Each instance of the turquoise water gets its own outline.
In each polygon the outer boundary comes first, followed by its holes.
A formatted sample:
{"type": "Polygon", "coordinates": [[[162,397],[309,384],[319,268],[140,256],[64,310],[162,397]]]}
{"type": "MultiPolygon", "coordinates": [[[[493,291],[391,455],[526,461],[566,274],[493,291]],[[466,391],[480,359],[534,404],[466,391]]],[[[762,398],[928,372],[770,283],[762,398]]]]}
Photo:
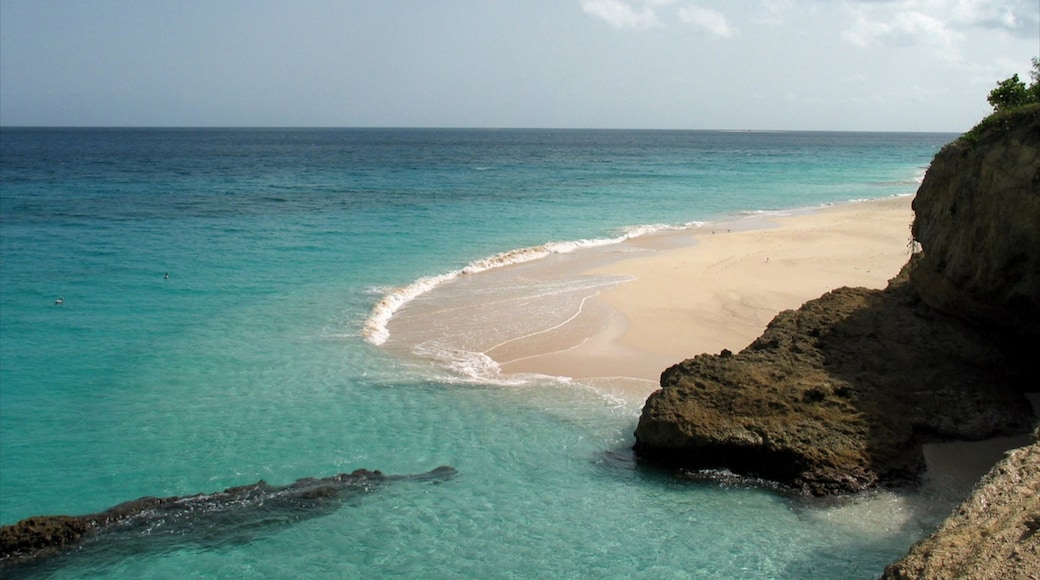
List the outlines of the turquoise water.
{"type": "Polygon", "coordinates": [[[585,385],[547,380],[510,385],[482,384],[439,367],[396,358],[377,345],[385,320],[377,304],[421,280],[445,278],[476,261],[513,249],[582,240],[606,243],[643,230],[722,218],[743,212],[792,208],[912,193],[933,154],[954,135],[913,134],[431,130],[6,130],[0,131],[0,523],[7,525],[34,514],[87,514],[136,497],[196,494],[264,480],[277,485],[364,468],[405,475],[451,464],[460,475],[444,482],[398,482],[352,499],[331,514],[263,529],[247,540],[194,542],[191,530],[164,541],[95,546],[29,572],[52,577],[618,577],[875,577],[933,523],[900,497],[884,493],[847,504],[820,506],[743,484],[681,482],[638,463],[629,451],[640,405],[608,397],[585,385]]]}

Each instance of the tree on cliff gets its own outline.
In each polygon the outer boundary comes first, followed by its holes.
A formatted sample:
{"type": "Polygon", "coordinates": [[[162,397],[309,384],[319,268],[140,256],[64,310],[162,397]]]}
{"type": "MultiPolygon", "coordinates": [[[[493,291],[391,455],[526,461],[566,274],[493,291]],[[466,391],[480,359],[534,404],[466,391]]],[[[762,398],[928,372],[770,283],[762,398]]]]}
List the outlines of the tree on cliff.
{"type": "Polygon", "coordinates": [[[989,93],[987,100],[993,106],[995,113],[1016,108],[1023,105],[1040,102],[1040,57],[1034,57],[1032,61],[1033,69],[1030,73],[1033,82],[1028,88],[1019,78],[1018,74],[997,83],[997,87],[989,93]]]}
{"type": "Polygon", "coordinates": [[[987,99],[996,112],[1015,108],[1022,105],[1026,104],[1029,93],[1024,82],[1020,81],[1018,74],[1014,74],[1013,76],[998,83],[997,87],[990,92],[987,99]]]}

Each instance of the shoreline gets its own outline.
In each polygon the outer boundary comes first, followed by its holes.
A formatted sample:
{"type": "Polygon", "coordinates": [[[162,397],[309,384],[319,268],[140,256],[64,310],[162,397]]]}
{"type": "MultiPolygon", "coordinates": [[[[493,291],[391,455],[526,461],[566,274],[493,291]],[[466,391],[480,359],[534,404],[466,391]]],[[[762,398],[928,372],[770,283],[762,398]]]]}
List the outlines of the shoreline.
{"type": "Polygon", "coordinates": [[[572,276],[604,277],[618,282],[589,295],[568,322],[570,333],[559,327],[539,332],[538,340],[512,341],[508,350],[496,347],[484,353],[498,363],[503,374],[531,374],[565,377],[598,383],[616,383],[610,390],[634,391],[626,394],[643,398],[657,388],[658,375],[667,367],[698,354],[740,350],[760,335],[769,321],[781,311],[801,306],[805,302],[841,286],[885,287],[909,259],[913,196],[902,196],[766,214],[674,232],[660,232],[622,242],[640,251],[618,253],[613,260],[578,269],[572,276]]]}
{"type": "MultiPolygon", "coordinates": [[[[661,231],[614,244],[479,272],[478,276],[462,276],[420,298],[401,313],[386,349],[407,357],[424,358],[481,382],[518,385],[531,380],[570,380],[638,408],[659,386],[659,376],[666,368],[699,354],[741,350],[761,335],[767,325],[780,311],[796,308],[841,286],[884,288],[909,260],[913,196],[901,196],[742,217],[677,231],[661,231]],[[532,312],[530,303],[555,300],[560,280],[586,280],[550,310],[532,312]],[[481,301],[491,302],[504,330],[481,342],[481,335],[490,325],[481,301]],[[456,329],[439,354],[415,347],[441,340],[448,327],[456,329]],[[540,293],[520,292],[516,298],[509,291],[533,280],[540,293]],[[456,355],[460,353],[476,354],[477,362],[456,355]],[[516,319],[531,323],[522,328],[516,319]]],[[[1018,437],[979,442],[952,442],[925,446],[929,485],[925,495],[962,496],[1007,450],[1026,441],[1018,437]]]]}

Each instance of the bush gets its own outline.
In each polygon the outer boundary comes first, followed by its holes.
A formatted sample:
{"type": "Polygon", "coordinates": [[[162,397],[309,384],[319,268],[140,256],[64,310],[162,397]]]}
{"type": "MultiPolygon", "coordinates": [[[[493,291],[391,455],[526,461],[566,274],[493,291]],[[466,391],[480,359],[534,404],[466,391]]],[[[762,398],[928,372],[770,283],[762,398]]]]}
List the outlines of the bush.
{"type": "Polygon", "coordinates": [[[1028,87],[1019,78],[1018,74],[997,83],[997,87],[988,94],[987,101],[994,107],[994,113],[1013,109],[1027,104],[1040,102],[1040,57],[1033,57],[1032,62],[1033,69],[1030,73],[1032,84],[1028,87]]]}
{"type": "Polygon", "coordinates": [[[1003,81],[999,82],[997,88],[990,92],[987,99],[989,103],[993,106],[995,112],[998,112],[1015,108],[1025,104],[1030,94],[1024,82],[1020,81],[1018,75],[1016,74],[1011,77],[1003,81]]]}
{"type": "Polygon", "coordinates": [[[980,134],[986,130],[997,128],[1002,128],[1006,129],[1010,127],[1012,117],[1016,117],[1020,114],[1029,115],[1040,115],[1040,57],[1031,58],[1032,66],[1030,73],[1032,81],[1028,87],[1019,78],[1018,74],[997,83],[997,87],[988,94],[987,101],[993,106],[994,112],[984,118],[974,127],[960,137],[959,141],[966,143],[972,148],[977,144],[980,134]]]}

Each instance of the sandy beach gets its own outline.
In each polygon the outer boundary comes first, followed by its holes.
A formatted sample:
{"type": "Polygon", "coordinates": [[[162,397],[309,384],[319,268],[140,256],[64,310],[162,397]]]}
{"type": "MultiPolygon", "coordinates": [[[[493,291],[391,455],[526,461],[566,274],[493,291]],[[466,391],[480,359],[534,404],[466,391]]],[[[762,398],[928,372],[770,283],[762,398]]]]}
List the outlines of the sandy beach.
{"type": "Polygon", "coordinates": [[[880,200],[849,203],[805,212],[744,218],[679,232],[653,235],[627,242],[639,248],[629,256],[584,270],[579,275],[625,279],[588,299],[567,323],[571,331],[540,332],[536,340],[512,341],[507,349],[497,348],[485,352],[507,373],[533,373],[604,381],[628,379],[630,395],[645,395],[655,389],[660,372],[672,364],[700,353],[719,353],[723,348],[737,352],[759,336],[770,320],[782,310],[791,309],[836,287],[851,286],[883,288],[907,261],[910,254],[911,195],[880,200]]]}

